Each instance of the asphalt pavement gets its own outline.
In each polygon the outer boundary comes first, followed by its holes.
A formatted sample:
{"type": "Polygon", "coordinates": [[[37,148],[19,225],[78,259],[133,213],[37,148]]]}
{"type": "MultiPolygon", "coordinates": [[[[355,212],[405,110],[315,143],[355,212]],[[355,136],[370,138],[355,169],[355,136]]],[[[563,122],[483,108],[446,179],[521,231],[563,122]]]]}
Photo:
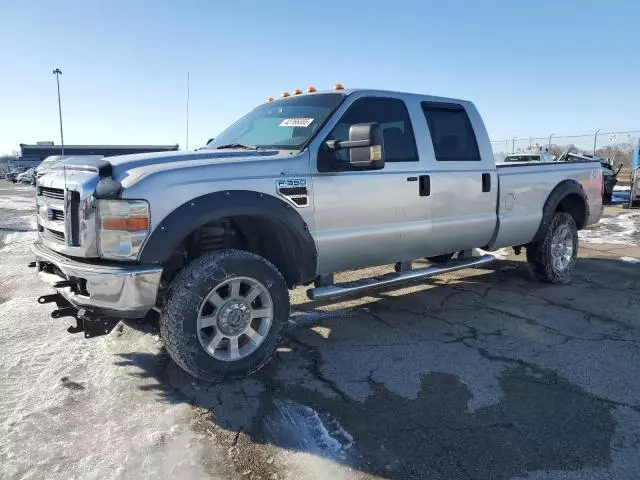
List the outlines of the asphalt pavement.
{"type": "MultiPolygon", "coordinates": [[[[122,352],[112,361],[136,366],[140,375],[156,382],[143,393],[151,401],[189,404],[193,410],[188,427],[224,451],[226,478],[261,478],[528,479],[637,479],[640,468],[640,267],[639,215],[614,205],[606,208],[606,226],[619,234],[615,244],[581,242],[575,277],[570,285],[539,284],[532,279],[524,258],[510,253],[507,258],[480,270],[465,270],[407,287],[339,303],[310,302],[301,288],[291,293],[294,306],[290,327],[276,358],[259,374],[243,380],[211,385],[192,380],[172,364],[165,353],[122,352]]],[[[24,188],[17,193],[3,186],[0,196],[4,213],[23,212],[14,197],[29,198],[24,188]]],[[[204,471],[214,477],[221,474],[220,457],[200,455],[204,471]]],[[[389,267],[339,274],[339,280],[351,280],[388,271],[389,267]]],[[[122,326],[129,335],[154,336],[155,332],[129,321],[122,326]]]]}

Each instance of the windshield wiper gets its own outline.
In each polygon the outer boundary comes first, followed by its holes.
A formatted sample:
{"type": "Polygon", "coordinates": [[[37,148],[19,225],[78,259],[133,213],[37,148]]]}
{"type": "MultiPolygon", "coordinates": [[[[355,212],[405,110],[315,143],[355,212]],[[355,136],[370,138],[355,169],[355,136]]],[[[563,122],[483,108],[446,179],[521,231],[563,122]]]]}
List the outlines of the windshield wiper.
{"type": "Polygon", "coordinates": [[[236,143],[229,143],[231,144],[227,144],[216,147],[216,149],[239,149],[254,150],[258,150],[259,148],[258,146],[246,144],[236,143]]]}

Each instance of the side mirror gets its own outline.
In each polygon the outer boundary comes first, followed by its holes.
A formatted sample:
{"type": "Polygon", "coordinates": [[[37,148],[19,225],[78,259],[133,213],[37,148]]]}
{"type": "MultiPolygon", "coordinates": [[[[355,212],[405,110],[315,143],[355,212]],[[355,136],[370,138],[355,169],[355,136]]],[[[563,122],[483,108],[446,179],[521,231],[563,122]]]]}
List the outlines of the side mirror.
{"type": "Polygon", "coordinates": [[[374,170],[383,168],[385,163],[385,158],[383,134],[380,124],[376,123],[353,124],[349,130],[349,140],[345,141],[328,141],[327,145],[330,150],[349,149],[349,162],[352,167],[359,169],[374,170]]]}

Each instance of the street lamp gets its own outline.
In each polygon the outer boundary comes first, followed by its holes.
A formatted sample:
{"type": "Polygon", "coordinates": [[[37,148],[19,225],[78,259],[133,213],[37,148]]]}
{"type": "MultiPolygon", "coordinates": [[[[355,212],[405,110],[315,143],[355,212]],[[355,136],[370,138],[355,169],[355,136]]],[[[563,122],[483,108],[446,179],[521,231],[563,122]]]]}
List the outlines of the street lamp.
{"type": "Polygon", "coordinates": [[[59,114],[60,131],[61,139],[61,155],[64,155],[64,147],[63,128],[62,124],[61,103],[60,91],[59,80],[59,76],[63,73],[59,68],[55,68],[52,73],[56,75],[57,89],[58,98],[59,114]]]}

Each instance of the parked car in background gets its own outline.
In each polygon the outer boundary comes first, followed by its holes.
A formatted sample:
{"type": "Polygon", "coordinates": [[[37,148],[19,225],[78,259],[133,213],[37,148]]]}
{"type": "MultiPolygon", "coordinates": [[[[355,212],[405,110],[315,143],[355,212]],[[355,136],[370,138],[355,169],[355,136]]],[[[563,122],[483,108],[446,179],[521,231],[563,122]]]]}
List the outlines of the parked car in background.
{"type": "Polygon", "coordinates": [[[503,162],[507,163],[516,162],[549,162],[554,161],[555,157],[547,152],[537,152],[533,153],[514,153],[506,156],[503,162]]]}
{"type": "Polygon", "coordinates": [[[18,183],[34,185],[36,184],[36,170],[35,168],[31,168],[22,173],[16,176],[16,183],[18,183]]]}
{"type": "Polygon", "coordinates": [[[14,183],[16,182],[16,180],[17,176],[26,171],[27,169],[23,167],[19,167],[12,170],[6,175],[5,179],[14,183]]]}
{"type": "Polygon", "coordinates": [[[577,162],[588,160],[596,160],[600,162],[603,178],[603,192],[602,190],[603,203],[607,204],[611,203],[613,195],[614,188],[617,183],[617,176],[623,166],[621,163],[616,169],[613,160],[609,159],[603,159],[590,154],[575,152],[570,152],[566,151],[558,157],[558,161],[570,161],[577,162]]]}

